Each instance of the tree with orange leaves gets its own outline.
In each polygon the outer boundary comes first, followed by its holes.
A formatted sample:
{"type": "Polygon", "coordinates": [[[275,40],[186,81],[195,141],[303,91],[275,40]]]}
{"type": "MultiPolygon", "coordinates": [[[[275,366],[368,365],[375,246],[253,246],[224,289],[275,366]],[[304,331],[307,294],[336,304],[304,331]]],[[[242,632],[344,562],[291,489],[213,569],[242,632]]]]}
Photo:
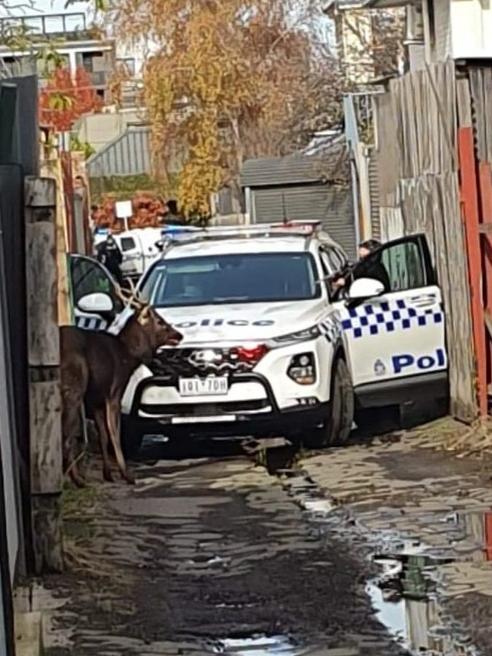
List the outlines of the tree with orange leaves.
{"type": "Polygon", "coordinates": [[[226,183],[239,194],[239,173],[245,159],[253,157],[272,157],[289,153],[312,136],[307,134],[300,137],[296,128],[301,116],[314,115],[323,107],[336,105],[331,99],[337,97],[337,110],[332,118],[334,122],[339,118],[339,99],[338,66],[330,52],[320,53],[307,23],[315,0],[192,0],[121,0],[118,6],[117,34],[138,40],[147,38],[152,44],[153,55],[147,62],[144,73],[144,100],[152,130],[152,140],[156,173],[164,177],[176,164],[176,143],[180,148],[181,169],[178,192],[180,207],[189,215],[208,215],[210,195],[226,183]],[[319,95],[319,80],[324,80],[324,96],[319,95]]]}
{"type": "Polygon", "coordinates": [[[40,94],[40,124],[52,126],[56,130],[61,132],[70,130],[77,119],[85,114],[99,111],[102,107],[102,102],[91,83],[89,75],[83,67],[79,67],[76,71],[74,80],[67,67],[57,67],[40,94]]]}

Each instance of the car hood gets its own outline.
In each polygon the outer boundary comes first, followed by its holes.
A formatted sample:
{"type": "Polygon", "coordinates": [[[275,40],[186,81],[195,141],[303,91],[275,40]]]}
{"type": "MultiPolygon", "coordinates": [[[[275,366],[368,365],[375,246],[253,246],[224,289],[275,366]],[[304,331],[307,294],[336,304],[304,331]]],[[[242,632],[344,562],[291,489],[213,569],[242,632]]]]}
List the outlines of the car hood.
{"type": "Polygon", "coordinates": [[[326,312],[326,301],[317,300],[265,303],[231,304],[170,308],[156,308],[160,315],[184,335],[183,345],[217,342],[257,342],[307,329],[318,323],[326,312]]]}

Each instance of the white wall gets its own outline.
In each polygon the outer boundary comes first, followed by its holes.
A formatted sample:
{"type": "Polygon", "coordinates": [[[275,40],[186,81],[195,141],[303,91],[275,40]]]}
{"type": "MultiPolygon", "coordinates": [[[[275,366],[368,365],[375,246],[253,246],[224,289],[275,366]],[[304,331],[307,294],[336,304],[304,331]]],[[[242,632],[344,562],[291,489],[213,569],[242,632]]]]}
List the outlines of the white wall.
{"type": "Polygon", "coordinates": [[[477,0],[451,0],[452,47],[454,59],[463,58],[492,58],[492,7],[490,3],[477,0]]]}
{"type": "Polygon", "coordinates": [[[138,123],[141,118],[141,113],[137,111],[134,110],[130,111],[121,111],[113,113],[100,113],[86,116],[81,118],[75,129],[79,138],[91,144],[96,152],[100,151],[104,146],[124,133],[129,123],[138,123]]]}
{"type": "Polygon", "coordinates": [[[426,47],[426,58],[429,63],[445,61],[449,58],[456,59],[492,59],[492,4],[478,0],[433,0],[434,14],[434,26],[430,23],[428,8],[429,0],[423,0],[423,12],[426,47]]]}

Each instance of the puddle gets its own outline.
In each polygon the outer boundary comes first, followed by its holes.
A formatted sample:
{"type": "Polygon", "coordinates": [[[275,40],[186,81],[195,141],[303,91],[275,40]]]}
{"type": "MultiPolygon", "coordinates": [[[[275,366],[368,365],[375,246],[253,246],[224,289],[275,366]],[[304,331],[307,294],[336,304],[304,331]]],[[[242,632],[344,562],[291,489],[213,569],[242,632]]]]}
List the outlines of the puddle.
{"type": "MultiPolygon", "coordinates": [[[[395,641],[410,654],[417,656],[476,656],[477,652],[470,644],[463,628],[453,623],[446,617],[436,593],[439,566],[453,562],[459,556],[454,543],[443,549],[430,550],[418,539],[402,539],[393,533],[372,535],[352,517],[348,509],[337,505],[334,500],[320,494],[319,490],[311,479],[299,473],[286,483],[289,493],[308,514],[310,523],[331,530],[339,530],[340,526],[352,527],[370,543],[383,548],[371,559],[381,567],[381,574],[367,585],[366,591],[376,612],[377,617],[395,641]]],[[[486,517],[460,514],[446,517],[446,521],[456,523],[455,542],[473,558],[492,558],[492,511],[486,517]]]]}
{"type": "Polygon", "coordinates": [[[389,556],[374,558],[382,568],[382,574],[367,585],[366,589],[379,620],[393,637],[398,642],[412,654],[435,656],[474,656],[476,652],[459,626],[450,626],[442,621],[442,609],[436,595],[436,573],[439,566],[452,562],[451,558],[427,554],[421,550],[413,553],[403,553],[393,557],[389,556]]]}
{"type": "Polygon", "coordinates": [[[241,638],[230,638],[222,640],[217,649],[217,653],[232,656],[269,656],[273,655],[288,656],[301,656],[305,653],[304,649],[285,636],[272,636],[261,635],[241,638]]]}
{"type": "MultiPolygon", "coordinates": [[[[446,612],[438,593],[439,567],[457,561],[492,561],[492,511],[464,513],[452,513],[441,520],[451,525],[445,528],[451,539],[431,550],[418,539],[403,539],[391,531],[374,534],[357,521],[346,506],[337,504],[336,500],[321,492],[315,482],[300,469],[296,468],[296,448],[284,447],[265,451],[257,460],[257,464],[263,464],[269,473],[281,477],[289,494],[308,515],[308,522],[322,532],[334,531],[340,535],[350,527],[356,530],[357,537],[364,537],[368,544],[384,550],[371,558],[381,567],[381,574],[367,585],[366,590],[378,618],[395,642],[413,656],[479,656],[466,633],[466,628],[454,622],[446,612]]],[[[254,656],[277,654],[299,656],[305,652],[285,638],[268,638],[264,637],[228,643],[221,653],[254,656]]]]}

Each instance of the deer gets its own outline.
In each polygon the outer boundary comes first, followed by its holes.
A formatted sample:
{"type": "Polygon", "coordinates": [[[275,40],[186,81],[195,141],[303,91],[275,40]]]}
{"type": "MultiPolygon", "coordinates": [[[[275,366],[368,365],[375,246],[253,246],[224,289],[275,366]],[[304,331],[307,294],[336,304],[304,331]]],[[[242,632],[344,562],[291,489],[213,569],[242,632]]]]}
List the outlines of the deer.
{"type": "Polygon", "coordinates": [[[109,482],[113,481],[109,451],[111,443],[121,477],[132,485],[135,481],[134,476],[129,472],[122,449],[120,432],[121,402],[126,387],[134,371],[142,364],[149,364],[158,348],[168,345],[175,346],[181,341],[182,335],[163,319],[158,314],[151,306],[137,297],[135,293],[128,295],[120,289],[119,294],[133,313],[117,336],[102,332],[81,329],[74,326],[60,327],[61,354],[62,414],[64,468],[76,486],[81,487],[86,483],[78,471],[77,461],[73,459],[74,448],[80,432],[80,419],[84,404],[89,415],[95,420],[103,462],[103,478],[109,482]]]}

